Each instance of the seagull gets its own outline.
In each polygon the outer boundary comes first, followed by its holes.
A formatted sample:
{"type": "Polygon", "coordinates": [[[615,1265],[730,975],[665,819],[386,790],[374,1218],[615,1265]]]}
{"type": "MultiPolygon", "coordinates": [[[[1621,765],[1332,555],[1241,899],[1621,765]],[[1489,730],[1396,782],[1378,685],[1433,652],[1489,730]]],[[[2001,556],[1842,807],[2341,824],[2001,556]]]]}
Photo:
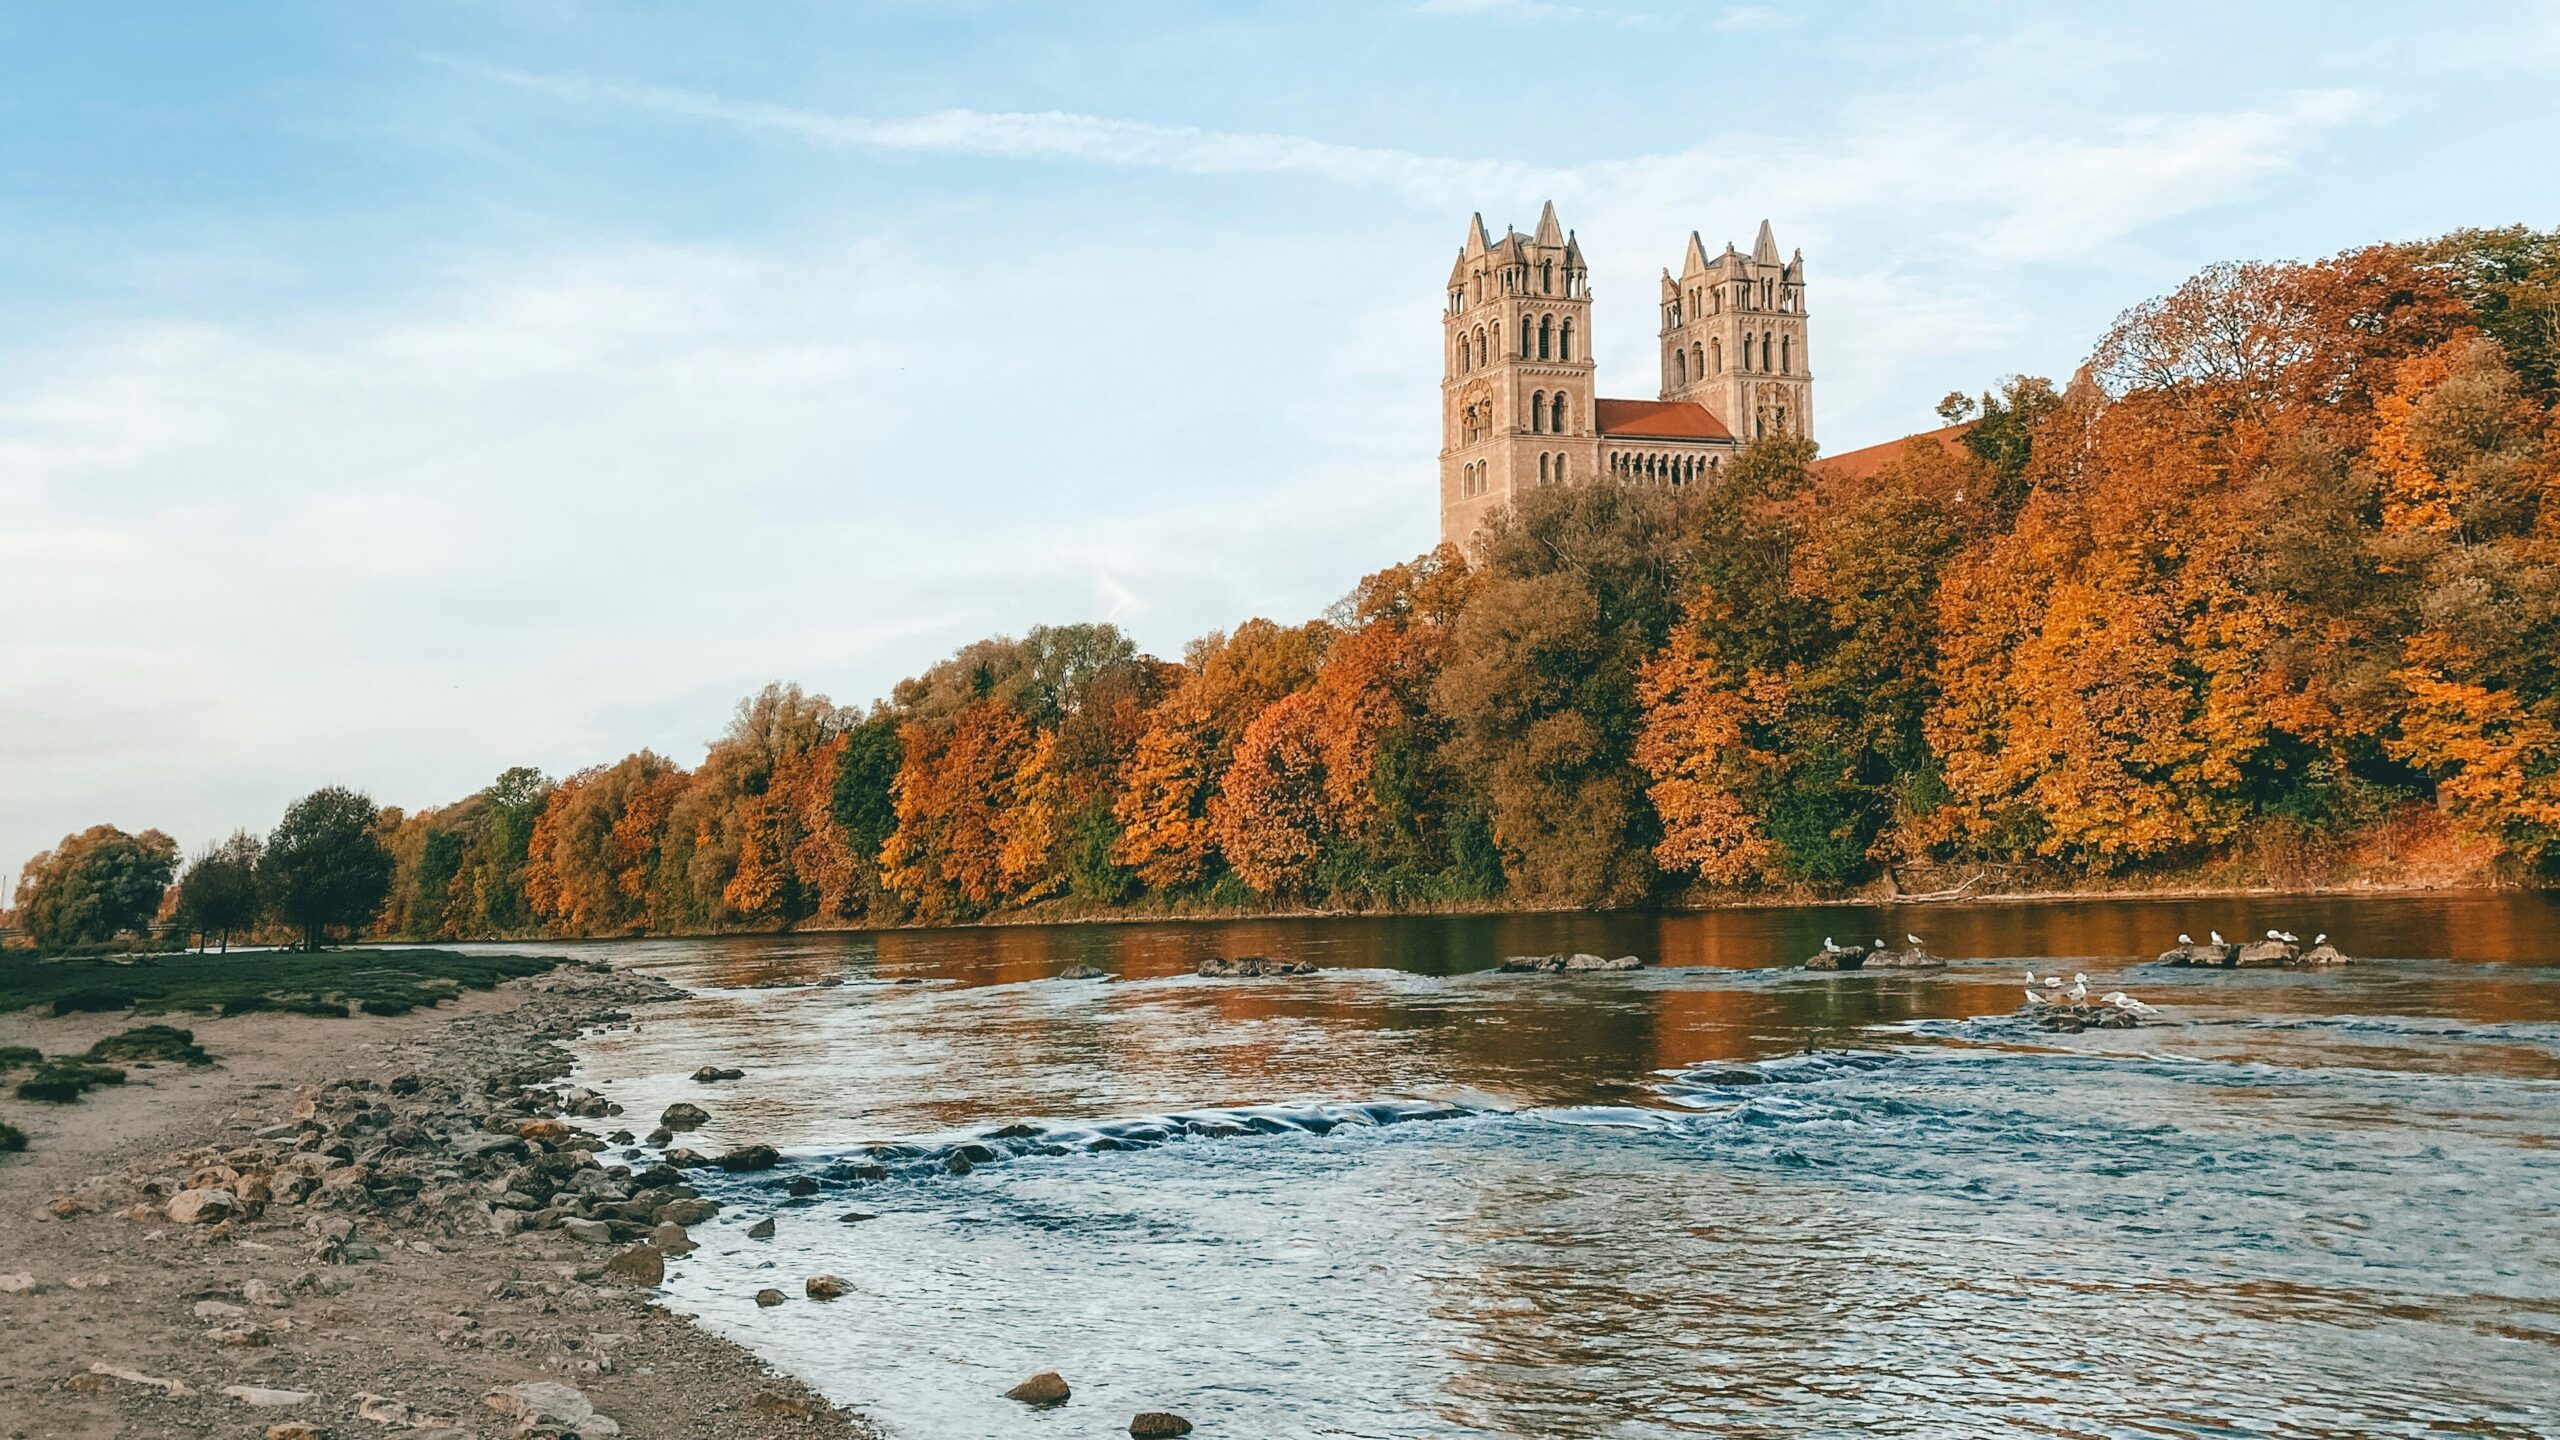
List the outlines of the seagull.
{"type": "Polygon", "coordinates": [[[1872,940],[1873,948],[1880,950],[1884,948],[1884,942],[1879,938],[1872,940]]]}
{"type": "Polygon", "coordinates": [[[2328,938],[2324,931],[2316,935],[2312,943],[2315,947],[2326,943],[2328,938]]]}
{"type": "Polygon", "coordinates": [[[2216,946],[2221,946],[2226,943],[2218,930],[2210,930],[2209,935],[2210,943],[2216,946]]]}
{"type": "Polygon", "coordinates": [[[2286,944],[2292,944],[2298,942],[2298,936],[2291,932],[2284,932],[2280,937],[2286,944]]]}
{"type": "Polygon", "coordinates": [[[1833,937],[1826,935],[1821,947],[1826,951],[1836,950],[1838,948],[1833,937]]]}
{"type": "Polygon", "coordinates": [[[2073,1004],[2077,1005],[2085,1002],[2088,993],[2085,974],[2075,973],[2071,987],[2066,993],[2067,997],[2073,1004]]]}
{"type": "Polygon", "coordinates": [[[2187,933],[2181,932],[2177,937],[2178,943],[2183,946],[2191,946],[2195,943],[2187,933]]]}
{"type": "Polygon", "coordinates": [[[2120,990],[2106,993],[2100,997],[2101,1003],[2137,1014],[2158,1014],[2157,1008],[2140,1001],[2120,990]]]}
{"type": "Polygon", "coordinates": [[[2058,976],[2047,976],[2040,983],[2046,989],[2058,989],[2062,983],[2058,976]]]}
{"type": "Polygon", "coordinates": [[[2031,986],[2025,990],[2026,999],[2028,1006],[2039,1006],[2045,1003],[2043,997],[2031,986]]]}
{"type": "Polygon", "coordinates": [[[1920,947],[1923,943],[1917,935],[1906,932],[1906,941],[1913,947],[1920,947]]]}
{"type": "Polygon", "coordinates": [[[2286,937],[2280,932],[2270,928],[2266,933],[2266,939],[2273,941],[2283,941],[2286,937]]]}

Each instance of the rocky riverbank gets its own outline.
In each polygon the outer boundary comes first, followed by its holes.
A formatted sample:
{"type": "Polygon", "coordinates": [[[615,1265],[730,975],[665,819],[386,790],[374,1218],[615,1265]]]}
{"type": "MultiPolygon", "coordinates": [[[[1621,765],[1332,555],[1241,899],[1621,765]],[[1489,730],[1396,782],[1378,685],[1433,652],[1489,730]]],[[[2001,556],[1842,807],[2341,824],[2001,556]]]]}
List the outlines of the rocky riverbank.
{"type": "MultiPolygon", "coordinates": [[[[599,1164],[595,1144],[556,1118],[568,1037],[679,993],[657,981],[575,964],[434,1010],[396,1017],[241,1016],[196,1026],[215,1068],[138,1067],[130,1084],[36,1118],[29,1153],[0,1162],[0,1434],[9,1437],[328,1437],[665,1436],[728,1440],[873,1435],[862,1422],[654,1302],[655,1258],[685,1243],[676,1225],[708,1208],[677,1176],[599,1164]]],[[[64,1052],[125,1024],[123,1017],[0,1018],[0,1040],[64,1052]]]]}

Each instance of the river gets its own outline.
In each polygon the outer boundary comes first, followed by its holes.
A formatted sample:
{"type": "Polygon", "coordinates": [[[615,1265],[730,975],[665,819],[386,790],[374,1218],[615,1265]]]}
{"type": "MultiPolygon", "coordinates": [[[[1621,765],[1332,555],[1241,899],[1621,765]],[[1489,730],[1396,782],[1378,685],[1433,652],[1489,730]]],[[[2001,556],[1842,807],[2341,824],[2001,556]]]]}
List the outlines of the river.
{"type": "Polygon", "coordinates": [[[912,1440],[1121,1436],[1136,1410],[1178,1410],[1214,1437],[1735,1436],[2549,1436],[2560,1428],[2560,905],[2544,895],[2099,902],[1005,928],[580,945],[683,985],[692,997],[582,1041],[580,1076],[642,1123],[679,1099],[711,1110],[697,1149],[761,1140],[784,1148],[783,1169],[702,1182],[729,1205],[670,1272],[666,1299],[912,1440]],[[2336,971],[2193,971],[2143,965],[2181,932],[2250,935],[2325,932],[2359,961],[2336,971]],[[2134,993],[2163,1012],[2137,1030],[2046,1033],[2016,1015],[2028,965],[2134,993]],[[1943,971],[1833,974],[1791,969],[1829,935],[1855,945],[1913,930],[1955,963],[1943,971]],[[1641,955],[1645,971],[1564,977],[1492,974],[1504,956],[1558,951],[1641,955]],[[1252,953],[1313,961],[1308,977],[1203,980],[1199,960],[1252,953]],[[999,1392],[1047,1368],[1074,1385],[1068,1406],[1032,1413],[999,1392]],[[827,1271],[852,1288],[832,1305],[802,1299],[802,1278],[827,1271]],[[747,1072],[724,1085],[686,1078],[705,1063],[747,1072]],[[1072,964],[1109,971],[1109,981],[1052,978],[1072,964]],[[818,1195],[789,1199],[789,1176],[820,1177],[818,1195]]]}

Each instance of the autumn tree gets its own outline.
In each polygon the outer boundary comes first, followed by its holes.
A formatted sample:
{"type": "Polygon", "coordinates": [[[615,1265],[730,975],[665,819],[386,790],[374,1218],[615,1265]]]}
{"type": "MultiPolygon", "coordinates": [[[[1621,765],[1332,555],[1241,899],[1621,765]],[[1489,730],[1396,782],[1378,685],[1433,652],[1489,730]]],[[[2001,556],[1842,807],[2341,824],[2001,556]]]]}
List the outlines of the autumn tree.
{"type": "Polygon", "coordinates": [[[26,862],[18,882],[15,905],[19,922],[42,949],[110,941],[122,933],[146,931],[157,912],[177,865],[178,852],[175,840],[154,828],[132,835],[114,826],[101,824],[70,836],[26,862]]]}
{"type": "Polygon", "coordinates": [[[1191,646],[1180,678],[1151,713],[1127,760],[1123,788],[1113,812],[1122,832],[1113,854],[1147,885],[1162,892],[1197,887],[1214,878],[1223,860],[1210,811],[1246,726],[1267,706],[1310,683],[1335,633],[1321,620],[1290,628],[1256,618],[1230,634],[1206,636],[1191,646]]]}

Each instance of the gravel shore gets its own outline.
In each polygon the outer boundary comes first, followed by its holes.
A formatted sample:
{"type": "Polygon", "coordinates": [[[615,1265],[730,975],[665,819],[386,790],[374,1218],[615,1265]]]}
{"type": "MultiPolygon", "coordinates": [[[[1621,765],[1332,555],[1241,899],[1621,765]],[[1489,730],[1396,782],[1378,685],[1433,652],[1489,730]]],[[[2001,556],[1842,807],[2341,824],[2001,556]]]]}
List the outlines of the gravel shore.
{"type": "MultiPolygon", "coordinates": [[[[676,1173],[599,1166],[593,1145],[557,1120],[565,1038],[679,993],[655,980],[574,964],[433,1010],[392,1018],[254,1015],[188,1022],[216,1065],[134,1067],[130,1082],[64,1107],[10,1106],[33,1145],[0,1165],[0,1431],[6,1437],[339,1437],[657,1436],[728,1440],[876,1435],[865,1423],[654,1303],[654,1259],[683,1240],[660,1222],[704,1207],[676,1173]]],[[[0,1015],[0,1042],[67,1053],[134,1023],[128,1016],[33,1017],[0,1015]]]]}

